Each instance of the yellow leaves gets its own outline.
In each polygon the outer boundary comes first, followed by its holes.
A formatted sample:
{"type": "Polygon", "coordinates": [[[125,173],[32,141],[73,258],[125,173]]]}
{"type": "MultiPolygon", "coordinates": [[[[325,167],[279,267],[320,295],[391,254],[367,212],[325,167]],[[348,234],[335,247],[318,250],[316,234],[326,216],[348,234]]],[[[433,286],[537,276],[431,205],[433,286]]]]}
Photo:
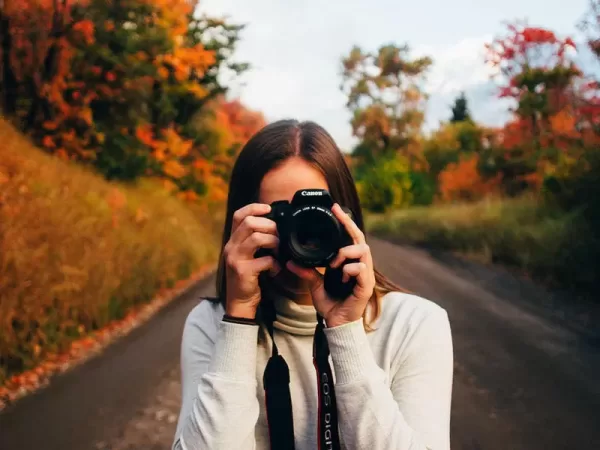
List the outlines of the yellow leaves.
{"type": "Polygon", "coordinates": [[[198,196],[194,191],[190,190],[186,190],[178,193],[177,196],[184,201],[193,202],[197,201],[199,197],[198,196]]]}
{"type": "Polygon", "coordinates": [[[182,157],[187,155],[190,151],[192,147],[193,143],[191,140],[186,140],[182,139],[180,135],[176,131],[171,128],[164,132],[167,147],[171,154],[178,157],[182,157]]]}
{"type": "Polygon", "coordinates": [[[153,146],[154,150],[152,153],[152,157],[156,160],[160,162],[166,161],[167,157],[167,152],[166,154],[167,147],[165,143],[163,142],[158,142],[153,146]]]}
{"type": "Polygon", "coordinates": [[[188,91],[193,94],[196,98],[201,99],[205,98],[207,96],[208,92],[208,91],[198,84],[196,83],[188,83],[187,86],[188,91]]]}
{"type": "MultiPolygon", "coordinates": [[[[196,75],[200,76],[206,71],[209,66],[215,62],[215,53],[206,49],[200,44],[193,47],[187,47],[177,46],[172,54],[164,55],[159,61],[169,65],[173,68],[175,77],[177,81],[182,82],[188,79],[192,70],[194,70],[196,75]]],[[[159,67],[159,72],[164,79],[166,77],[159,67]]]]}
{"type": "Polygon", "coordinates": [[[168,160],[163,166],[163,170],[165,174],[177,179],[182,177],[186,175],[188,171],[188,169],[178,162],[174,160],[168,160]]]}
{"type": "Polygon", "coordinates": [[[168,78],[170,74],[169,70],[163,66],[162,66],[158,68],[158,75],[164,80],[168,79],[168,78]]]}

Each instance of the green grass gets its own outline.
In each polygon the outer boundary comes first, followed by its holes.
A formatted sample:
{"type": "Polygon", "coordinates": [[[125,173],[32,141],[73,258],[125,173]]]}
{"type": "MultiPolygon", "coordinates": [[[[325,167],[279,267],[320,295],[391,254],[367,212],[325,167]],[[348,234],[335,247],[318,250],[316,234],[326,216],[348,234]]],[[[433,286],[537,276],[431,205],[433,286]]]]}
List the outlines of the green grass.
{"type": "Polygon", "coordinates": [[[439,205],[428,207],[417,207],[381,215],[368,215],[366,226],[370,233],[399,243],[406,243],[438,249],[454,251],[487,262],[498,263],[518,268],[535,277],[563,287],[584,291],[593,289],[598,283],[596,275],[600,268],[600,244],[576,213],[570,214],[542,205],[534,197],[508,200],[487,200],[473,204],[439,205]]]}

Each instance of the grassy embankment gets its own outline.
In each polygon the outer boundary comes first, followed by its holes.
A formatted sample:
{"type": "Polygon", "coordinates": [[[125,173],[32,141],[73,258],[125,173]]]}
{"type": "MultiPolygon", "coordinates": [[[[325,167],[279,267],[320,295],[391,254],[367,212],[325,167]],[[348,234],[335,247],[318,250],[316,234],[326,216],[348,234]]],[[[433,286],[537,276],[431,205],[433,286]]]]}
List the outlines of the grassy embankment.
{"type": "Polygon", "coordinates": [[[585,222],[576,214],[567,214],[559,210],[543,205],[533,197],[509,200],[495,199],[472,204],[440,205],[396,211],[383,215],[370,215],[367,219],[367,227],[371,233],[398,243],[412,244],[437,249],[453,251],[484,262],[498,263],[517,268],[536,278],[558,286],[589,293],[598,283],[597,275],[600,271],[600,243],[593,236],[585,222]]]}
{"type": "Polygon", "coordinates": [[[0,121],[0,386],[11,375],[33,367],[47,356],[63,351],[70,343],[125,317],[130,311],[150,301],[161,289],[170,287],[215,262],[219,243],[220,210],[204,205],[192,205],[179,200],[149,181],[130,186],[108,182],[81,166],[63,161],[42,152],[5,122],[0,121]]]}

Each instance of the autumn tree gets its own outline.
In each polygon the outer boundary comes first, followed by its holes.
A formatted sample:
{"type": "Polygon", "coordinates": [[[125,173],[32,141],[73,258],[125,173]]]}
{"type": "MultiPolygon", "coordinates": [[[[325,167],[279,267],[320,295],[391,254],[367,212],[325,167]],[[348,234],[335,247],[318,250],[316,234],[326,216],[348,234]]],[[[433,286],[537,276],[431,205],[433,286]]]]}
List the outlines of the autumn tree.
{"type": "Polygon", "coordinates": [[[508,31],[506,35],[495,39],[491,44],[486,45],[487,51],[486,62],[496,69],[496,75],[500,80],[500,98],[513,98],[517,104],[514,110],[519,119],[527,122],[534,144],[538,145],[542,134],[548,129],[550,117],[563,109],[570,102],[569,91],[573,84],[573,80],[582,73],[569,55],[576,49],[575,44],[571,38],[559,38],[552,31],[542,28],[528,26],[522,23],[508,24],[508,31]]]}
{"type": "Polygon", "coordinates": [[[577,151],[566,134],[557,133],[557,124],[562,123],[564,129],[570,115],[583,120],[582,109],[577,105],[582,98],[582,89],[586,84],[581,71],[574,62],[576,47],[574,42],[570,37],[560,38],[552,31],[542,28],[529,26],[524,23],[509,24],[507,33],[487,46],[487,62],[496,69],[495,75],[499,80],[499,97],[514,99],[513,119],[498,133],[497,146],[491,148],[486,156],[486,171],[497,171],[501,173],[506,194],[517,195],[527,189],[539,189],[544,179],[570,152],[577,151]]]}
{"type": "MultiPolygon", "coordinates": [[[[247,69],[248,65],[234,60],[233,53],[243,27],[221,19],[194,15],[196,1],[180,0],[3,0],[5,4],[0,16],[3,27],[0,32],[2,96],[2,110],[17,122],[47,150],[62,157],[91,163],[108,178],[133,179],[145,175],[162,178],[168,185],[185,192],[207,193],[207,185],[216,184],[205,172],[193,169],[211,159],[202,148],[203,133],[194,126],[198,117],[220,108],[223,102],[212,103],[228,92],[222,76],[226,70],[229,79],[247,69]]],[[[224,158],[233,153],[218,153],[224,158]]]]}
{"type": "Polygon", "coordinates": [[[379,210],[407,205],[415,198],[421,200],[426,196],[412,191],[416,187],[423,187],[422,192],[431,191],[423,180],[411,179],[414,169],[423,169],[424,164],[419,145],[419,138],[424,117],[424,106],[425,96],[422,87],[425,72],[431,64],[431,59],[427,57],[411,59],[408,46],[390,45],[382,45],[376,52],[366,52],[356,45],[342,61],[342,78],[341,89],[348,96],[347,105],[353,116],[351,122],[353,133],[359,140],[359,144],[352,150],[353,170],[368,208],[379,210]]]}
{"type": "Polygon", "coordinates": [[[348,56],[342,59],[342,90],[348,96],[347,106],[353,114],[351,123],[354,135],[360,139],[361,144],[356,151],[364,158],[375,157],[389,152],[410,155],[412,145],[420,132],[424,117],[423,108],[424,94],[421,86],[426,69],[431,65],[431,59],[427,57],[410,59],[408,46],[384,45],[375,52],[366,52],[355,46],[348,56]]]}

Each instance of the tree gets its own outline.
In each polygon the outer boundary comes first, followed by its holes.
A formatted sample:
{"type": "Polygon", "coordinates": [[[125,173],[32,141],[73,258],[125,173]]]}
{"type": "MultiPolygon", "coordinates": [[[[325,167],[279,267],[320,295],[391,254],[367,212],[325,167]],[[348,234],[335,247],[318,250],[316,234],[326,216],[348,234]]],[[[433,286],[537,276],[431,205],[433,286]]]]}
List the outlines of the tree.
{"type": "Polygon", "coordinates": [[[457,122],[472,121],[471,117],[469,109],[468,110],[467,100],[464,92],[460,92],[462,93],[455,99],[455,103],[452,107],[452,116],[450,121],[454,123],[457,122]]]}
{"type": "Polygon", "coordinates": [[[524,23],[508,24],[508,35],[497,38],[490,44],[486,45],[487,51],[486,62],[496,69],[496,76],[501,79],[499,94],[500,98],[513,98],[517,105],[514,109],[515,114],[522,120],[527,121],[532,134],[532,142],[537,146],[544,130],[548,129],[550,117],[564,108],[570,101],[569,89],[573,86],[573,80],[582,73],[568,55],[577,48],[571,38],[560,39],[550,30],[528,26],[524,23]]]}
{"type": "Polygon", "coordinates": [[[408,46],[398,46],[390,44],[382,46],[376,52],[368,53],[355,46],[348,56],[342,59],[342,90],[348,97],[347,106],[354,116],[351,122],[354,135],[361,140],[360,151],[367,149],[375,156],[398,152],[410,156],[411,146],[419,135],[424,118],[423,109],[424,94],[420,86],[425,72],[432,62],[428,57],[410,59],[408,46]]]}
{"type": "MultiPolygon", "coordinates": [[[[131,180],[141,176],[158,177],[177,189],[205,194],[213,179],[202,179],[208,172],[194,168],[201,165],[200,160],[214,164],[202,146],[203,131],[195,127],[196,118],[229,107],[224,102],[212,102],[228,91],[221,74],[225,69],[230,79],[248,68],[248,64],[236,62],[232,57],[242,27],[216,18],[194,16],[197,0],[1,0],[3,7],[0,12],[0,78],[2,85],[1,106],[4,113],[10,116],[47,150],[61,157],[92,164],[108,178],[131,180]]],[[[225,122],[225,126],[248,130],[261,121],[248,119],[252,115],[239,104],[237,117],[244,123],[225,122]]],[[[233,143],[227,152],[214,152],[220,158],[230,158],[236,153],[233,143]]],[[[237,137],[241,131],[231,129],[228,133],[237,137]]]]}

